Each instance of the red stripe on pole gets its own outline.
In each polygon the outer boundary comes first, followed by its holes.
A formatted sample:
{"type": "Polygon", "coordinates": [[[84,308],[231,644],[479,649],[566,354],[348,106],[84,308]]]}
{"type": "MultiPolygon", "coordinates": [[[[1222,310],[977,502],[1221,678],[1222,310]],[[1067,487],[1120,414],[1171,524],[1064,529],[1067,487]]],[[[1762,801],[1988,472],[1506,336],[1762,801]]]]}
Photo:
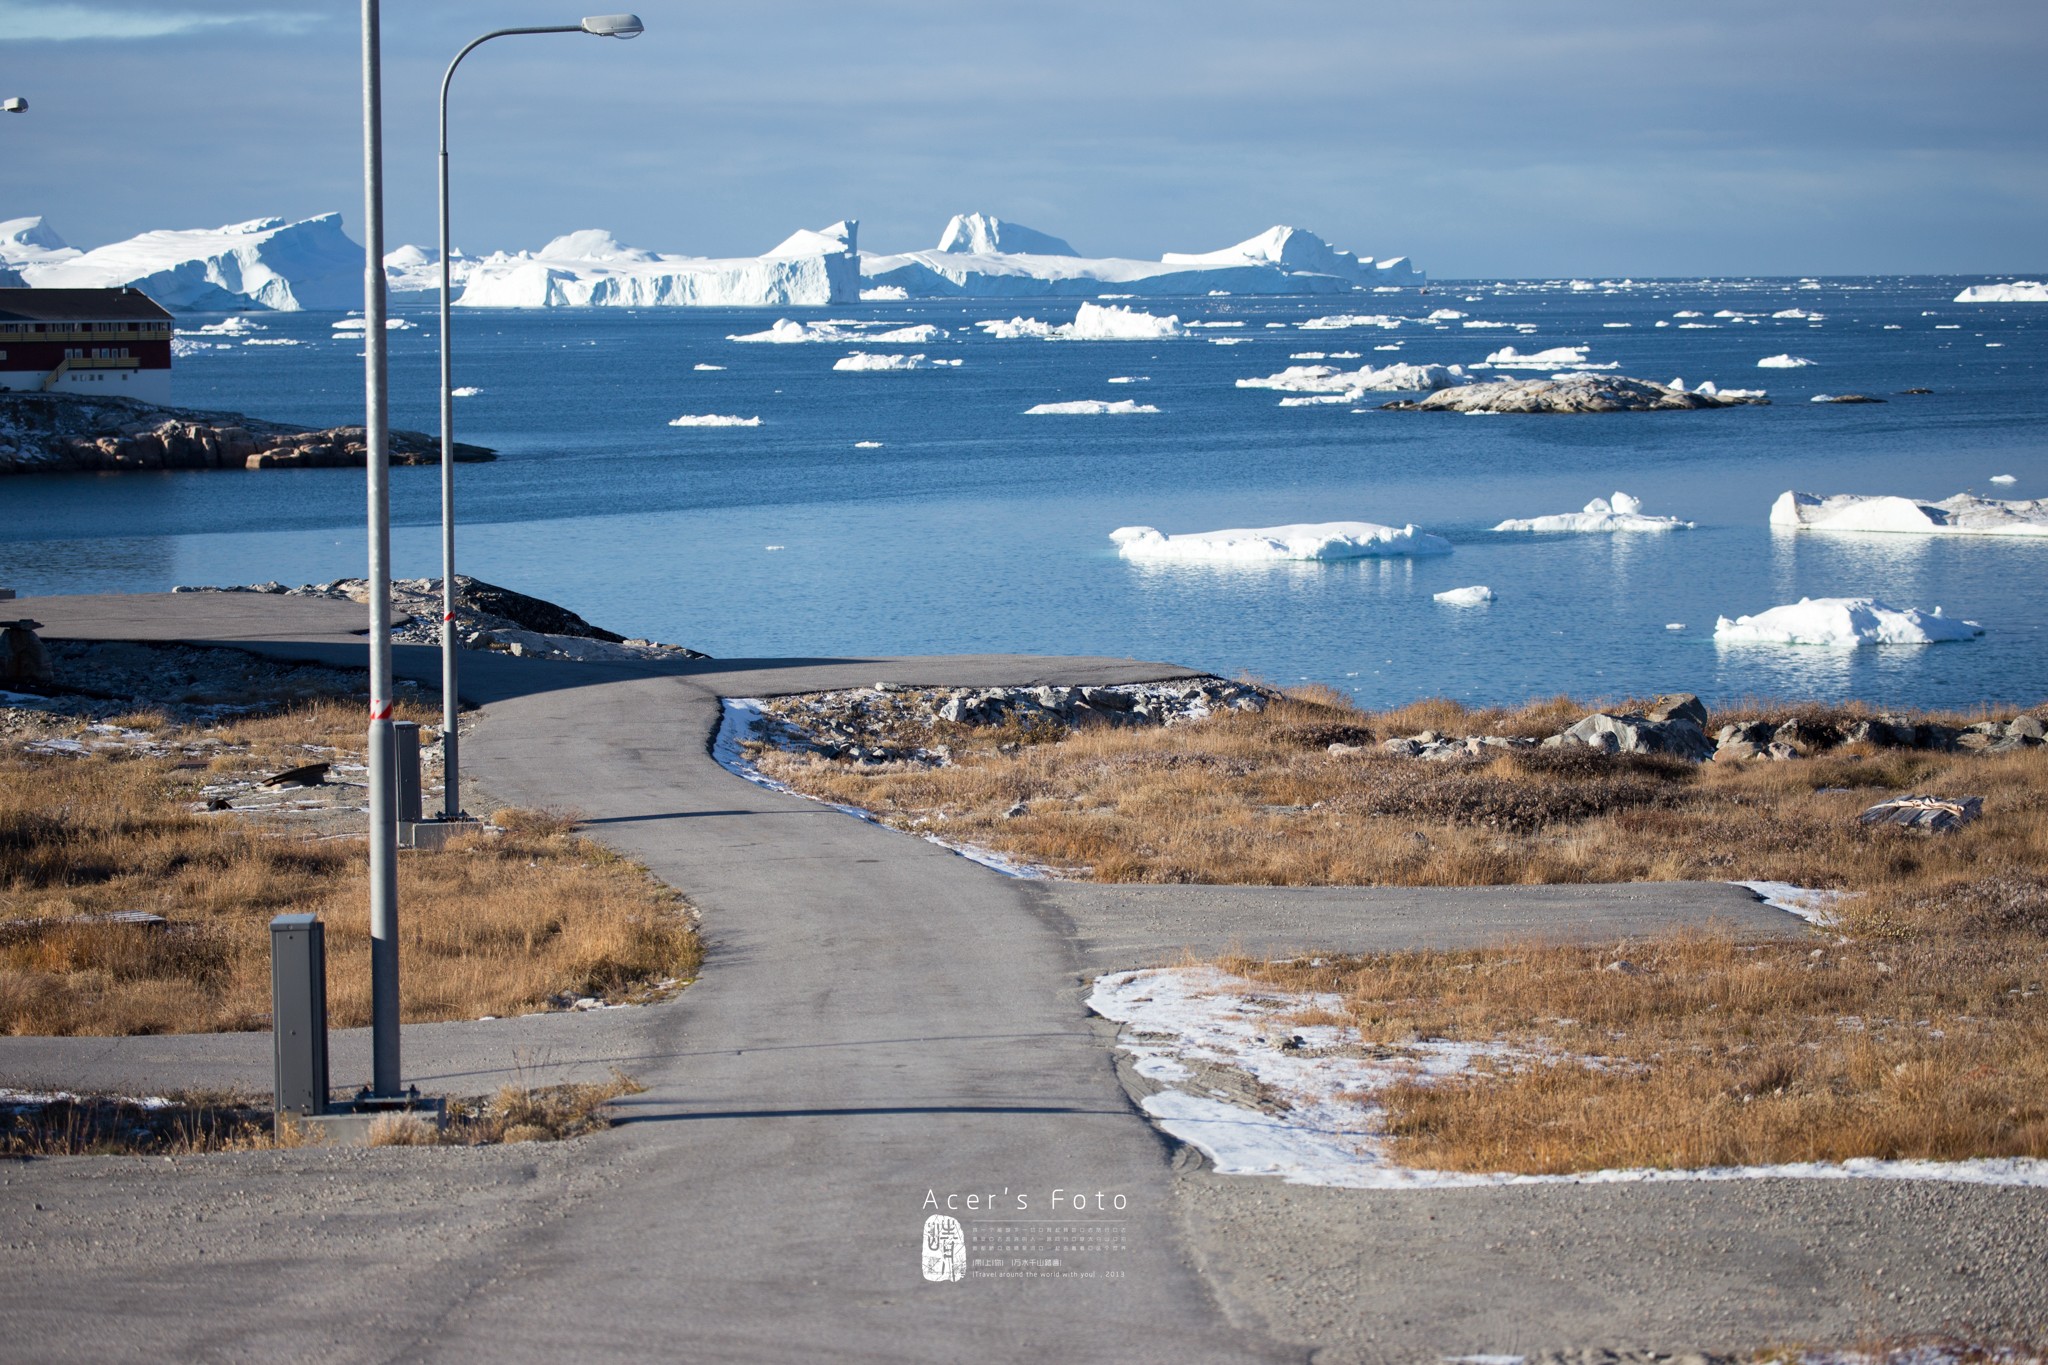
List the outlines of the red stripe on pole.
{"type": "Polygon", "coordinates": [[[392,703],[372,700],[370,707],[370,719],[374,721],[391,719],[393,710],[392,703]]]}
{"type": "Polygon", "coordinates": [[[449,612],[444,614],[442,619],[444,622],[452,622],[455,618],[455,613],[449,612]]]}

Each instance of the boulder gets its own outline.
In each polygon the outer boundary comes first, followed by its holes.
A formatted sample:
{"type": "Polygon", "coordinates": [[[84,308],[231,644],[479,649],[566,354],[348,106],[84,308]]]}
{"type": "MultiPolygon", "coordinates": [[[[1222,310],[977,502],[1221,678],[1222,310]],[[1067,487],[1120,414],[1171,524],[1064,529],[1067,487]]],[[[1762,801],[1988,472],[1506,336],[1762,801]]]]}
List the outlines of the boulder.
{"type": "Polygon", "coordinates": [[[1608,753],[1669,754],[1697,762],[1712,759],[1716,746],[1691,719],[1652,720],[1646,716],[1593,713],[1563,732],[1557,739],[1569,743],[1574,742],[1608,753]]]}
{"type": "Polygon", "coordinates": [[[1679,719],[1688,721],[1704,732],[1709,719],[1707,710],[1696,694],[1669,694],[1658,697],[1646,713],[1648,720],[1663,722],[1679,719]]]}
{"type": "Polygon", "coordinates": [[[1857,818],[1861,825],[1891,825],[1943,834],[1957,829],[1981,816],[1983,798],[1979,796],[1948,798],[1926,795],[1907,795],[1882,802],[1867,809],[1857,818]]]}

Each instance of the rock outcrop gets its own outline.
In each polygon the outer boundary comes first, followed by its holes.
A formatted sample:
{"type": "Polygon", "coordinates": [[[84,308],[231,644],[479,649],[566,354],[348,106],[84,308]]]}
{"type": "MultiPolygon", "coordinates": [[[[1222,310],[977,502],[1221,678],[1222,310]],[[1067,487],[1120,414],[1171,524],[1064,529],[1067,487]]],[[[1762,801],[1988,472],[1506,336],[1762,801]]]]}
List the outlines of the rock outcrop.
{"type": "Polygon", "coordinates": [[[1548,378],[1496,381],[1443,389],[1417,400],[1400,400],[1381,405],[1386,410],[1406,411],[1523,414],[1565,414],[1706,409],[1765,403],[1769,400],[1750,396],[1691,391],[1624,376],[1580,373],[1548,378]]]}
{"type": "MultiPolygon", "coordinates": [[[[363,467],[367,456],[366,432],[361,426],[317,429],[256,419],[236,414],[166,407],[133,400],[38,393],[0,393],[0,474],[96,471],[363,467]]],[[[393,430],[388,450],[393,466],[438,463],[439,439],[423,433],[393,430]]],[[[485,447],[457,442],[454,454],[459,462],[493,461],[496,453],[485,447]]]]}

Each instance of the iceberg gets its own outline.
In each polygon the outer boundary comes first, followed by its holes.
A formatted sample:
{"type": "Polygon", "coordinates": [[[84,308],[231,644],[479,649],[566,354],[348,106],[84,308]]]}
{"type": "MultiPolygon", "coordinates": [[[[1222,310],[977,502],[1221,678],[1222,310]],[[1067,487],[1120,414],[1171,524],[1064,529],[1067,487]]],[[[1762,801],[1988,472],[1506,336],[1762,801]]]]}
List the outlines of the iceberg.
{"type": "Polygon", "coordinates": [[[944,367],[957,367],[962,363],[959,358],[931,359],[922,353],[910,354],[887,354],[856,352],[835,361],[833,369],[839,372],[897,372],[944,367]]]}
{"type": "Polygon", "coordinates": [[[907,297],[1100,296],[1109,286],[1125,295],[1279,295],[1333,293],[1423,284],[1427,278],[1404,258],[1377,260],[1336,249],[1312,232],[1280,225],[1234,246],[1207,253],[1167,253],[1158,260],[1080,256],[1065,240],[984,214],[955,215],[935,249],[861,256],[861,270],[867,289],[901,289],[907,297]]]}
{"type": "Polygon", "coordinates": [[[1643,514],[1641,500],[1618,490],[1611,498],[1594,498],[1578,513],[1547,515],[1524,519],[1507,519],[1492,528],[1495,532],[1536,532],[1540,533],[1655,532],[1694,528],[1694,523],[1667,516],[1643,514]]]}
{"type": "Polygon", "coordinates": [[[1938,606],[1931,613],[1895,608],[1871,597],[1803,599],[1797,604],[1780,606],[1752,616],[1719,617],[1713,637],[1718,644],[1811,645],[1830,647],[1855,647],[1865,645],[1922,645],[1973,639],[1984,632],[1976,623],[1943,617],[1938,606]]]}
{"type": "Polygon", "coordinates": [[[1440,555],[1452,553],[1450,542],[1411,525],[1399,528],[1365,522],[1347,521],[1166,535],[1151,527],[1135,526],[1116,529],[1111,535],[1121,557],[1136,561],[1188,561],[1245,563],[1283,561],[1338,560],[1372,557],[1440,555]]]}
{"type": "Polygon", "coordinates": [[[1023,254],[1077,257],[1081,254],[1061,238],[981,213],[952,216],[935,249],[940,252],[977,255],[1000,254],[1023,254]]]}
{"type": "Polygon", "coordinates": [[[1025,415],[1111,415],[1156,414],[1161,410],[1153,405],[1139,403],[1134,400],[1074,400],[1038,404],[1026,410],[1025,415]]]}
{"type": "Polygon", "coordinates": [[[685,414],[671,420],[668,424],[673,427],[760,427],[763,421],[759,416],[743,417],[732,415],[705,414],[697,415],[685,414]]]}
{"type": "Polygon", "coordinates": [[[329,213],[297,221],[268,217],[214,229],[158,230],[83,252],[38,243],[58,240],[34,219],[17,219],[6,225],[22,245],[7,248],[41,253],[16,267],[26,283],[35,288],[137,288],[172,311],[228,311],[251,306],[283,311],[361,307],[363,250],[342,232],[339,213],[329,213]]]}
{"type": "Polygon", "coordinates": [[[74,259],[84,253],[66,244],[55,231],[49,228],[42,216],[28,216],[0,222],[0,264],[16,268],[33,265],[51,265],[74,259]]]}
{"type": "Polygon", "coordinates": [[[944,339],[949,335],[945,329],[929,324],[921,324],[890,328],[884,324],[860,322],[843,319],[826,319],[803,324],[789,319],[779,319],[769,328],[759,332],[728,335],[727,339],[734,342],[784,344],[819,343],[843,343],[924,344],[944,339]]]}
{"type": "Polygon", "coordinates": [[[1807,358],[1784,354],[1780,354],[1760,359],[1757,363],[1758,368],[1798,368],[1811,366],[1814,362],[1807,358]]]}
{"type": "MultiPolygon", "coordinates": [[[[406,244],[386,253],[384,260],[387,288],[391,294],[421,293],[439,294],[440,276],[437,255],[419,246],[406,244]]],[[[451,286],[465,285],[477,264],[459,250],[451,251],[450,262],[451,286]]]]}
{"type": "Polygon", "coordinates": [[[1593,363],[1587,359],[1588,346],[1567,346],[1551,348],[1528,354],[1520,353],[1512,345],[1488,354],[1485,363],[1496,368],[1559,371],[1617,370],[1619,362],[1593,363]]]}
{"type": "Polygon", "coordinates": [[[975,325],[990,336],[999,339],[1035,338],[1049,340],[1153,340],[1184,336],[1187,332],[1177,315],[1158,316],[1115,304],[1103,305],[1085,301],[1080,305],[1073,323],[1060,325],[1050,324],[1031,318],[1014,317],[1008,321],[990,320],[980,322],[975,325]]]}
{"type": "Polygon", "coordinates": [[[1304,330],[1338,330],[1359,327],[1398,328],[1404,320],[1399,317],[1382,314],[1363,315],[1357,314],[1336,314],[1307,319],[1296,326],[1304,330]]]}
{"type": "Polygon", "coordinates": [[[847,220],[818,231],[799,231],[758,257],[717,259],[658,253],[619,244],[607,231],[583,230],[554,239],[534,253],[494,253],[475,262],[457,304],[467,307],[576,307],[793,306],[857,302],[861,291],[856,221],[847,220]]]}
{"type": "Polygon", "coordinates": [[[2048,536],[2048,499],[2024,500],[1985,499],[1964,492],[1939,502],[1920,502],[1900,496],[1833,495],[1828,497],[1788,490],[1773,503],[1769,520],[1771,526],[1784,529],[1936,535],[2048,536]]]}
{"type": "Polygon", "coordinates": [[[1959,303],[2013,302],[2048,302],[2048,284],[2031,280],[2017,280],[2009,282],[1971,286],[1962,290],[1953,301],[1959,303]]]}
{"type": "Polygon", "coordinates": [[[1450,605],[1463,607],[1488,604],[1496,600],[1496,595],[1489,586],[1477,585],[1433,593],[1433,600],[1450,605]]]}
{"type": "Polygon", "coordinates": [[[1461,366],[1398,363],[1381,368],[1366,366],[1351,372],[1327,365],[1294,365],[1266,377],[1235,380],[1236,387],[1269,389],[1309,394],[1350,396],[1367,392],[1427,392],[1474,382],[1461,366]]]}

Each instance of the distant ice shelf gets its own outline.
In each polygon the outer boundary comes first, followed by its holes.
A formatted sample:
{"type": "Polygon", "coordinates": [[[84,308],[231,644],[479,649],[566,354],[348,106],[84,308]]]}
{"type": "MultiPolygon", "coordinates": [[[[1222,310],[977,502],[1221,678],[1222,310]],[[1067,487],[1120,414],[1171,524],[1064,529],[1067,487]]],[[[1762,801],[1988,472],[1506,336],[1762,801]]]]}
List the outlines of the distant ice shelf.
{"type": "Polygon", "coordinates": [[[607,232],[586,229],[556,238],[535,252],[495,253],[476,261],[457,304],[470,308],[755,306],[823,305],[858,302],[861,290],[857,243],[857,222],[848,219],[817,231],[799,231],[758,257],[721,259],[662,254],[620,244],[607,232]]]}
{"type": "Polygon", "coordinates": [[[1959,303],[2013,302],[2048,302],[2048,283],[2030,280],[2017,280],[2009,282],[1971,286],[1962,290],[1953,301],[1959,303]]]}

